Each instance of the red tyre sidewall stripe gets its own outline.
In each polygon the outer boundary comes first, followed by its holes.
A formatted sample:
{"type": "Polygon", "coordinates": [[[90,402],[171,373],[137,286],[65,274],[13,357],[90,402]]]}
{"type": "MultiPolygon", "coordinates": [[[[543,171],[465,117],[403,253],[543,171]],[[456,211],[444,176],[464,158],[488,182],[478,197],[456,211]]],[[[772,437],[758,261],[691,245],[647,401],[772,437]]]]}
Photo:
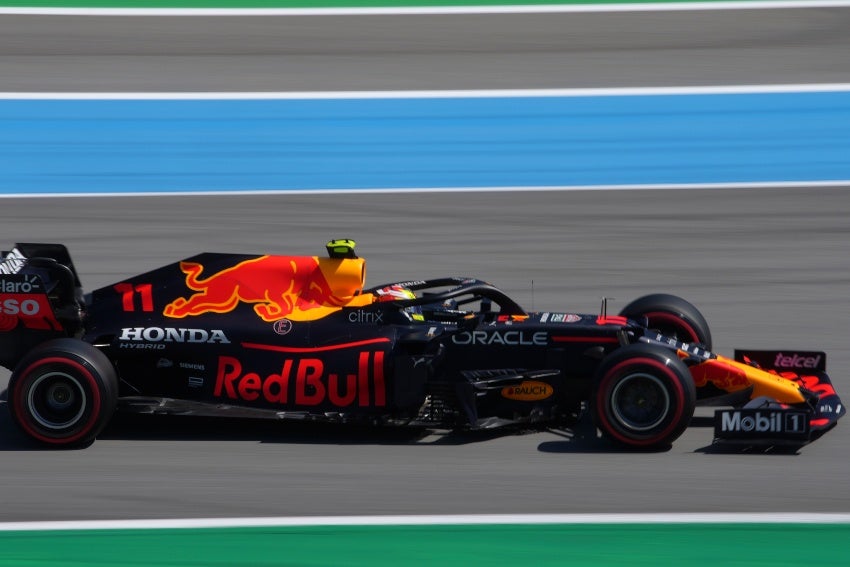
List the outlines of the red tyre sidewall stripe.
{"type": "Polygon", "coordinates": [[[15,388],[11,395],[17,412],[21,419],[19,420],[21,425],[29,435],[43,442],[53,444],[66,444],[75,442],[88,434],[100,415],[101,407],[101,396],[97,381],[89,369],[76,361],[70,359],[58,357],[51,357],[38,360],[26,368],[16,382],[15,388]],[[24,382],[28,380],[32,370],[47,364],[58,364],[70,367],[79,373],[79,376],[87,381],[91,392],[92,407],[91,415],[81,431],[72,436],[57,439],[45,436],[31,425],[25,401],[25,397],[20,390],[24,382]]]}
{"type": "Polygon", "coordinates": [[[678,339],[683,342],[701,342],[696,330],[690,323],[681,317],[670,313],[662,312],[648,312],[644,314],[649,320],[649,327],[651,330],[654,326],[650,323],[653,319],[657,320],[661,320],[661,322],[674,324],[684,329],[690,336],[690,341],[685,340],[681,337],[678,339]]]}
{"type": "Polygon", "coordinates": [[[617,376],[620,369],[626,366],[634,366],[639,365],[650,366],[663,371],[668,382],[673,386],[676,406],[675,414],[666,428],[653,437],[645,439],[633,439],[619,434],[618,428],[613,426],[608,417],[606,411],[598,411],[598,418],[604,422],[607,432],[623,443],[635,446],[648,446],[658,442],[676,428],[684,410],[685,400],[685,393],[681,383],[675,377],[675,372],[665,364],[650,358],[635,357],[622,361],[608,371],[600,384],[597,394],[597,407],[607,409],[609,405],[607,400],[610,394],[610,388],[609,384],[612,378],[617,376]]]}

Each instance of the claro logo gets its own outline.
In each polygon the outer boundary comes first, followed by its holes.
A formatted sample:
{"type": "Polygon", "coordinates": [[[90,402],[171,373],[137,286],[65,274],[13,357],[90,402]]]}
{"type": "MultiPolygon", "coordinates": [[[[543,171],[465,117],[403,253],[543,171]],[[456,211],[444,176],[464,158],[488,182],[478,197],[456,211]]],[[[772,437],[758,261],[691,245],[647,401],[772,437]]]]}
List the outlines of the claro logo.
{"type": "Polygon", "coordinates": [[[509,386],[502,389],[501,394],[504,398],[519,401],[540,401],[548,398],[553,394],[553,390],[552,386],[546,383],[538,381],[525,381],[520,384],[515,386],[509,386]]]}

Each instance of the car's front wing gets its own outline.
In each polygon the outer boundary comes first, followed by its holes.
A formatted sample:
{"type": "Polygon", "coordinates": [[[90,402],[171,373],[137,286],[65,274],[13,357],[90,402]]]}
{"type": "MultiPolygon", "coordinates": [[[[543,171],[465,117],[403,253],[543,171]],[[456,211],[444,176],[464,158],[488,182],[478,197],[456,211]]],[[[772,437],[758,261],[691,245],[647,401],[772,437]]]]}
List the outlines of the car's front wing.
{"type": "Polygon", "coordinates": [[[847,412],[825,371],[825,354],[805,352],[806,356],[784,354],[779,351],[738,351],[734,360],[720,356],[706,361],[691,369],[695,376],[717,385],[722,383],[729,392],[737,388],[748,388],[753,398],[741,408],[719,410],[715,412],[715,438],[720,441],[733,441],[757,443],[807,443],[831,428],[847,412]],[[795,366],[791,363],[798,360],[806,363],[795,366]]]}

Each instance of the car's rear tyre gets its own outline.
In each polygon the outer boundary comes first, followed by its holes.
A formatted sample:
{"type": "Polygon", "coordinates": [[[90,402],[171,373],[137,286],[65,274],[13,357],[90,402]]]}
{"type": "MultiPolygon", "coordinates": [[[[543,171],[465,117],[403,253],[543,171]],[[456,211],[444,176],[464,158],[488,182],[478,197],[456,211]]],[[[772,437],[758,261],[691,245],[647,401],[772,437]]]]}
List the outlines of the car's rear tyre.
{"type": "Polygon", "coordinates": [[[695,407],[695,385],[686,366],[673,351],[646,344],[632,344],[618,349],[604,359],[597,371],[592,406],[595,423],[604,436],[627,448],[638,450],[657,450],[667,448],[683,433],[692,418],[695,407]]]}
{"type": "Polygon", "coordinates": [[[655,330],[666,336],[675,338],[686,343],[696,343],[710,351],[712,347],[712,339],[708,323],[699,310],[689,302],[677,296],[668,294],[651,294],[634,300],[621,310],[620,315],[638,321],[645,317],[648,323],[648,328],[655,330]]]}
{"type": "Polygon", "coordinates": [[[114,367],[106,356],[96,348],[79,340],[66,338],[47,342],[35,348],[22,359],[10,377],[8,406],[13,420],[26,435],[42,443],[57,447],[75,447],[89,445],[102,430],[113,414],[117,402],[118,384],[114,367]]]}

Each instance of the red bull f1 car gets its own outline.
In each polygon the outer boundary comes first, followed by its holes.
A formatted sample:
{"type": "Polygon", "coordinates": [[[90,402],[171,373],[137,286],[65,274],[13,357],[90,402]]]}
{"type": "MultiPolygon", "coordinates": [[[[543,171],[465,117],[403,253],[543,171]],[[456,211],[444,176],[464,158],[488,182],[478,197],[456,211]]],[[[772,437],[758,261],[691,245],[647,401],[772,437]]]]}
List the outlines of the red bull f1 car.
{"type": "Polygon", "coordinates": [[[667,447],[687,428],[697,403],[717,404],[714,440],[756,444],[805,443],[834,426],[845,410],[825,372],[826,355],[821,352],[782,351],[738,351],[731,359],[713,352],[709,326],[695,306],[673,295],[653,294],[631,302],[617,315],[608,315],[606,301],[597,315],[558,311],[528,312],[497,287],[474,278],[460,277],[394,282],[370,288],[365,285],[365,261],[355,255],[353,240],[328,242],[326,257],[204,253],[85,294],[66,247],[58,244],[18,244],[0,258],[0,364],[11,370],[6,402],[14,422],[28,436],[48,446],[83,446],[91,443],[116,411],[375,423],[451,429],[483,429],[530,424],[551,426],[575,423],[587,413],[604,436],[627,448],[650,451],[667,447]]]}

